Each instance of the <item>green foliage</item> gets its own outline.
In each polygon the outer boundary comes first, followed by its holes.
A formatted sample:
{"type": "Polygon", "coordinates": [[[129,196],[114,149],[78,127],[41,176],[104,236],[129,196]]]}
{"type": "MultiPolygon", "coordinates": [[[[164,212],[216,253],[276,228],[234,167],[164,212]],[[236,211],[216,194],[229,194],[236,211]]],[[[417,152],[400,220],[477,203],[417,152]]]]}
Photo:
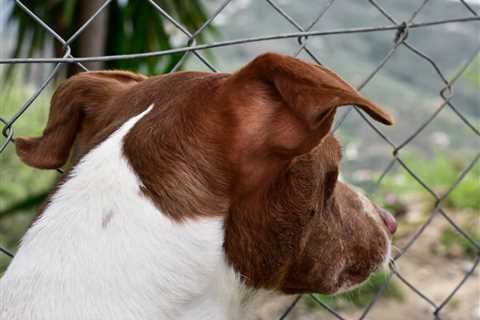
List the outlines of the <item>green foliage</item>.
{"type": "MultiPolygon", "coordinates": [[[[53,170],[44,171],[36,170],[23,164],[15,154],[14,145],[10,144],[5,151],[0,154],[0,243],[11,249],[16,247],[20,238],[30,223],[40,199],[35,199],[38,195],[46,192],[51,186],[58,174],[53,170]],[[16,210],[7,214],[2,214],[17,204],[30,202],[34,202],[27,206],[17,206],[16,210]]],[[[38,135],[46,122],[48,111],[49,92],[47,90],[14,125],[15,134],[19,136],[25,135],[30,136],[38,135]]],[[[17,80],[13,80],[12,84],[9,89],[1,88],[0,93],[0,114],[7,119],[13,115],[22,104],[26,101],[33,91],[17,80]]],[[[0,254],[0,274],[10,260],[5,255],[0,254]]],[[[4,141],[1,136],[0,143],[4,141]]]]}
{"type": "MultiPolygon", "coordinates": [[[[442,195],[450,189],[456,182],[460,174],[468,164],[464,159],[448,158],[438,154],[431,159],[423,159],[410,155],[401,157],[408,167],[419,176],[421,180],[434,190],[437,194],[442,195]]],[[[480,210],[480,162],[477,162],[470,171],[448,196],[442,201],[442,205],[447,208],[468,209],[480,210]]],[[[413,178],[407,171],[403,169],[392,176],[387,176],[384,180],[382,185],[381,194],[388,192],[396,194],[415,193],[426,195],[433,205],[434,201],[433,197],[425,192],[425,190],[420,183],[413,178]]]]}
{"type": "Polygon", "coordinates": [[[465,73],[465,78],[470,81],[471,84],[476,88],[480,88],[480,58],[477,57],[467,69],[465,73]]]}
{"type": "MultiPolygon", "coordinates": [[[[307,306],[313,308],[317,308],[320,306],[314,301],[316,299],[333,308],[348,308],[357,307],[362,308],[368,305],[377,293],[383,286],[387,278],[387,274],[384,272],[379,272],[374,274],[368,279],[367,283],[353,291],[334,296],[318,294],[314,294],[314,299],[307,300],[307,306]]],[[[394,299],[402,302],[404,298],[400,287],[392,280],[385,289],[382,297],[388,299],[394,299]]]]}
{"type": "MultiPolygon", "coordinates": [[[[180,37],[185,45],[188,38],[164,18],[159,12],[146,2],[142,1],[128,1],[124,6],[114,1],[110,6],[109,30],[116,30],[108,33],[106,54],[137,53],[172,49],[175,36],[180,37]]],[[[200,27],[207,18],[206,10],[200,1],[185,1],[157,0],[156,3],[192,32],[200,27]]],[[[171,70],[184,54],[180,53],[163,57],[152,57],[144,59],[137,59],[113,61],[107,62],[107,69],[120,69],[139,70],[148,74],[154,74],[171,70]]],[[[215,29],[210,26],[206,28],[206,32],[200,33],[196,39],[200,43],[204,42],[208,34],[215,34],[215,29]]]]}
{"type": "MultiPolygon", "coordinates": [[[[162,14],[146,1],[131,1],[112,1],[104,10],[108,11],[109,21],[107,28],[106,50],[105,55],[147,52],[165,50],[174,47],[175,37],[180,37],[184,45],[189,39],[167,20],[162,14]]],[[[47,1],[23,0],[23,4],[66,40],[77,31],[85,21],[80,21],[78,11],[82,2],[77,0],[53,1],[47,1]]],[[[14,5],[8,17],[8,23],[17,25],[18,31],[14,48],[11,54],[12,57],[26,56],[30,57],[45,50],[51,42],[53,38],[39,23],[32,18],[19,6],[14,5]]],[[[156,0],[155,2],[189,31],[197,30],[208,17],[206,9],[201,1],[156,0]]],[[[143,59],[108,61],[106,67],[110,69],[126,69],[145,72],[149,74],[161,73],[170,70],[181,58],[183,54],[175,54],[162,57],[154,57],[143,59]]],[[[207,36],[216,34],[215,28],[210,25],[195,38],[200,43],[204,42],[207,36]]],[[[17,66],[13,64],[7,68],[7,76],[12,75],[13,68],[17,66]]],[[[54,42],[57,50],[61,48],[60,42],[54,42]]],[[[72,42],[74,56],[77,42],[72,42]]]]}
{"type": "MultiPolygon", "coordinates": [[[[14,145],[10,144],[4,152],[0,154],[0,168],[8,168],[8,170],[0,170],[0,177],[1,182],[0,187],[0,210],[6,208],[15,201],[22,199],[27,195],[37,193],[50,185],[52,178],[57,175],[52,171],[39,171],[24,165],[15,154],[14,145]]],[[[14,124],[15,136],[30,135],[39,135],[47,120],[50,93],[47,91],[39,97],[36,101],[22,116],[19,121],[14,124]]],[[[25,88],[19,81],[15,80],[10,89],[0,91],[0,100],[2,104],[0,108],[0,113],[5,119],[11,117],[33,92],[29,87],[25,88]]]]}
{"type": "MultiPolygon", "coordinates": [[[[440,243],[444,250],[447,254],[453,255],[457,253],[455,251],[459,250],[461,255],[472,259],[476,258],[480,253],[473,243],[462,235],[452,228],[448,228],[443,231],[440,238],[440,243]]],[[[471,238],[479,244],[480,244],[480,231],[471,226],[469,227],[464,227],[464,229],[471,238]]]]}

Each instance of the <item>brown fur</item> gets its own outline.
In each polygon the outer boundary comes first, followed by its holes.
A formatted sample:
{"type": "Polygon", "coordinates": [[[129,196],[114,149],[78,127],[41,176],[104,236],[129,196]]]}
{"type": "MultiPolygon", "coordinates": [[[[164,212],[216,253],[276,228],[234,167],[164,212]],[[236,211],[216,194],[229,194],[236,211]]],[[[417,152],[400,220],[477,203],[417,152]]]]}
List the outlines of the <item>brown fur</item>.
{"type": "Polygon", "coordinates": [[[382,263],[387,247],[382,221],[366,214],[358,197],[348,186],[337,181],[341,147],[329,132],[337,106],[356,104],[375,119],[386,124],[392,124],[391,118],[375,104],[361,96],[358,92],[330,70],[278,54],[264,54],[232,75],[191,72],[183,72],[149,78],[125,72],[88,72],[73,77],[60,87],[53,98],[49,121],[42,137],[31,139],[17,138],[17,153],[26,163],[39,168],[52,168],[65,164],[75,137],[77,138],[77,160],[107,137],[129,118],[154,104],[154,109],[133,127],[124,139],[124,154],[143,184],[142,190],[164,213],[180,223],[185,219],[216,215],[225,217],[225,251],[229,262],[245,277],[245,282],[251,286],[276,289],[289,293],[318,292],[335,292],[343,284],[361,282],[382,263]]]}
{"type": "Polygon", "coordinates": [[[24,138],[18,137],[15,142],[17,153],[24,163],[37,168],[48,169],[58,168],[66,163],[75,139],[79,141],[79,153],[84,154],[87,148],[92,145],[91,140],[93,136],[105,126],[112,122],[112,118],[117,117],[115,105],[111,103],[114,96],[146,78],[140,75],[122,71],[99,71],[83,73],[64,82],[56,91],[52,98],[50,114],[46,128],[41,138],[24,138]]]}

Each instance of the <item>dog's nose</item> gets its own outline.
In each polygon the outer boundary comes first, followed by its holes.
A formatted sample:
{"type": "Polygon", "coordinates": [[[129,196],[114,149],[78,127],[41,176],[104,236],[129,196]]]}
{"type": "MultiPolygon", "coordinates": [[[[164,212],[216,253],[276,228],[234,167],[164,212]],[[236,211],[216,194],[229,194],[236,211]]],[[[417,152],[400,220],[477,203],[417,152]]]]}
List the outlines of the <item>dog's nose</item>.
{"type": "Polygon", "coordinates": [[[387,228],[391,235],[392,235],[396,232],[397,228],[397,223],[393,215],[385,209],[381,208],[380,211],[380,215],[387,228]]]}

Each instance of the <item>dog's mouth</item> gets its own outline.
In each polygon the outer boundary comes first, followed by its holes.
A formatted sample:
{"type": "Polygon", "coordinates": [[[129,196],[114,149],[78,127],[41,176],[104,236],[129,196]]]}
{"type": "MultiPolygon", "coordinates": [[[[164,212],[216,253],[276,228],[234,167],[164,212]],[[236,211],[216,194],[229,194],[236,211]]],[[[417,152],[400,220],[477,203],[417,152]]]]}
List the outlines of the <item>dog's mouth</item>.
{"type": "Polygon", "coordinates": [[[371,273],[369,272],[364,272],[353,270],[346,270],[342,273],[341,278],[343,280],[339,281],[343,284],[347,283],[348,284],[353,285],[357,285],[362,283],[366,281],[369,277],[371,273]]]}
{"type": "Polygon", "coordinates": [[[378,272],[383,272],[387,270],[389,265],[392,260],[391,253],[391,249],[392,247],[390,239],[386,236],[387,245],[383,260],[378,263],[371,268],[367,268],[363,269],[356,267],[358,266],[347,267],[339,273],[337,284],[337,290],[332,294],[339,294],[345,292],[350,291],[359,287],[367,283],[370,276],[378,272]]]}
{"type": "Polygon", "coordinates": [[[337,284],[336,289],[332,294],[339,294],[350,291],[356,288],[361,286],[367,282],[371,274],[375,272],[361,271],[357,270],[353,268],[350,268],[343,271],[339,276],[337,284]]]}
{"type": "Polygon", "coordinates": [[[390,262],[391,262],[391,243],[388,239],[387,246],[384,254],[369,266],[363,265],[348,265],[346,260],[340,262],[337,270],[340,270],[325,278],[320,287],[307,289],[302,286],[297,286],[296,284],[283,287],[282,291],[288,294],[308,293],[315,292],[330,295],[336,295],[353,290],[367,283],[371,275],[387,270],[390,262]]]}

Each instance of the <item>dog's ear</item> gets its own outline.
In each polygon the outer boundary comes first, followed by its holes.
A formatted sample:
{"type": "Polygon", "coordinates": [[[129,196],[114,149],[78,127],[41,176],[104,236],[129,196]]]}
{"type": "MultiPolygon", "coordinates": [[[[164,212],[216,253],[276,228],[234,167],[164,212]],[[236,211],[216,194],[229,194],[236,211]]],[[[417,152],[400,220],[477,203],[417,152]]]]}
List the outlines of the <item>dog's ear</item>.
{"type": "Polygon", "coordinates": [[[256,79],[271,85],[294,114],[307,125],[310,130],[314,130],[324,124],[325,117],[329,115],[338,107],[348,105],[356,105],[376,120],[387,125],[393,125],[393,120],[387,113],[374,103],[360,95],[358,91],[336,74],[325,67],[304,62],[295,58],[272,53],[267,53],[258,57],[237,73],[237,77],[247,79],[256,79]]]}
{"type": "Polygon", "coordinates": [[[70,151],[76,137],[88,127],[84,122],[93,121],[103,113],[107,107],[108,101],[126,87],[133,85],[145,79],[144,76],[128,72],[118,71],[97,71],[81,73],[72,77],[61,84],[52,97],[48,121],[41,137],[31,138],[18,137],[15,139],[16,151],[23,162],[33,167],[44,169],[51,169],[58,168],[65,164],[69,157],[70,151]]]}
{"type": "Polygon", "coordinates": [[[246,176],[262,176],[261,171],[274,172],[270,169],[275,167],[274,158],[290,160],[294,157],[309,151],[321,142],[331,129],[336,109],[346,105],[356,105],[376,120],[388,125],[394,124],[392,118],[376,104],[362,96],[349,84],[333,72],[324,67],[307,63],[295,58],[272,53],[268,53],[258,57],[234,74],[226,83],[229,100],[235,123],[234,142],[235,161],[244,169],[246,176]]]}

